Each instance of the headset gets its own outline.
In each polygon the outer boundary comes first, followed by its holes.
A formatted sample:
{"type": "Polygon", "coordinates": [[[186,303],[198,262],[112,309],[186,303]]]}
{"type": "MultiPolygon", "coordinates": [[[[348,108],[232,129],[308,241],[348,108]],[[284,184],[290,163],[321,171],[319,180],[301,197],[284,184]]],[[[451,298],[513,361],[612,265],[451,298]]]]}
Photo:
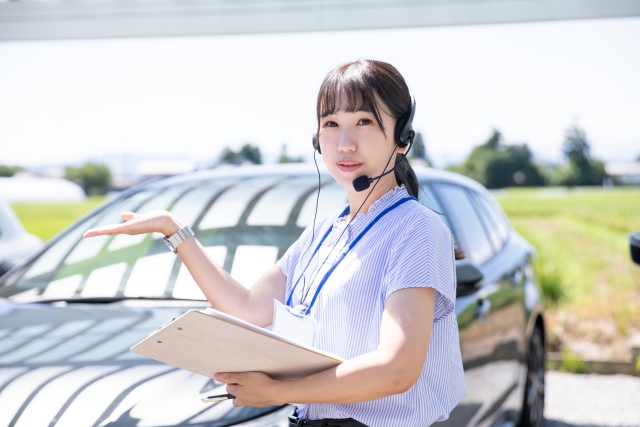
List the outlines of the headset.
{"type": "MultiPolygon", "coordinates": [[[[401,148],[409,147],[407,151],[402,155],[402,159],[394,165],[394,167],[388,171],[378,176],[372,178],[365,175],[360,176],[353,180],[354,189],[359,192],[363,191],[369,188],[371,183],[392,172],[399,166],[401,162],[406,160],[407,155],[413,145],[413,141],[415,136],[415,132],[412,127],[412,124],[416,108],[416,103],[415,98],[411,95],[411,110],[409,116],[398,120],[395,127],[394,134],[394,138],[397,146],[401,148]]],[[[313,135],[312,142],[313,148],[320,154],[322,154],[320,148],[318,131],[313,135]]]]}

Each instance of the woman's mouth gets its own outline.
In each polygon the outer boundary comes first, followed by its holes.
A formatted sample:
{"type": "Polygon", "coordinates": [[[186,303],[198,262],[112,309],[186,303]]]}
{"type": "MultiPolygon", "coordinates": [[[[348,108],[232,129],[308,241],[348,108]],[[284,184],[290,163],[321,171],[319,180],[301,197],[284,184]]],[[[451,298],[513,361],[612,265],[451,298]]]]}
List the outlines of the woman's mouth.
{"type": "Polygon", "coordinates": [[[341,162],[337,162],[337,165],[340,170],[344,172],[352,172],[356,170],[362,166],[362,163],[350,161],[339,161],[341,162]]]}

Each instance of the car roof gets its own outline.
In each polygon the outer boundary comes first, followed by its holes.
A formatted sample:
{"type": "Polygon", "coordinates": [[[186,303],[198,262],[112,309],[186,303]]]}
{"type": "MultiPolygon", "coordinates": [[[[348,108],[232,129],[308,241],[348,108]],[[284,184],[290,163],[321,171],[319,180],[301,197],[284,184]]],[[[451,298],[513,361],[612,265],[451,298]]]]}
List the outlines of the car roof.
{"type": "MultiPolygon", "coordinates": [[[[239,179],[263,176],[280,176],[284,178],[288,176],[313,175],[317,173],[314,163],[290,163],[286,164],[252,165],[235,167],[233,166],[195,172],[157,180],[142,185],[146,189],[164,188],[169,186],[190,184],[220,178],[235,178],[239,179]]],[[[456,184],[475,189],[476,191],[485,192],[485,188],[476,181],[456,173],[418,165],[413,166],[419,181],[435,181],[456,184]]],[[[319,169],[322,175],[328,175],[327,169],[319,163],[319,169]]]]}

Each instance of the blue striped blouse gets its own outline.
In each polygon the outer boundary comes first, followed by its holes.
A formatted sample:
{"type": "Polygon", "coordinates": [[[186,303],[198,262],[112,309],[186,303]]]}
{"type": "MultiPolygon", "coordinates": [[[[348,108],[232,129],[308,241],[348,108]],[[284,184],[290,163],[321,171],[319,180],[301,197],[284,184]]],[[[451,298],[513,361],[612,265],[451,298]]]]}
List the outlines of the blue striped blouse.
{"type": "MultiPolygon", "coordinates": [[[[313,347],[338,355],[346,360],[377,350],[379,343],[380,325],[386,299],[395,291],[411,287],[430,287],[437,290],[433,330],[427,358],[419,380],[406,392],[371,401],[346,404],[311,404],[298,406],[298,416],[305,419],[340,418],[353,418],[371,427],[412,426],[428,426],[435,422],[444,420],[465,394],[465,384],[460,351],[457,322],[454,310],[455,300],[455,266],[452,234],[436,214],[416,201],[409,201],[397,207],[372,227],[342,261],[324,285],[310,314],[319,324],[313,347]]],[[[387,193],[371,205],[367,214],[358,214],[338,243],[337,240],[347,224],[337,212],[317,221],[313,243],[311,225],[277,263],[287,278],[286,296],[291,293],[292,287],[322,236],[331,225],[332,230],[307,269],[304,280],[306,293],[311,282],[307,303],[313,297],[316,287],[343,247],[351,242],[379,212],[408,195],[403,185],[387,193]],[[329,254],[329,258],[320,268],[318,259],[324,261],[329,254]]],[[[302,280],[293,293],[292,305],[298,304],[302,297],[302,280]]]]}

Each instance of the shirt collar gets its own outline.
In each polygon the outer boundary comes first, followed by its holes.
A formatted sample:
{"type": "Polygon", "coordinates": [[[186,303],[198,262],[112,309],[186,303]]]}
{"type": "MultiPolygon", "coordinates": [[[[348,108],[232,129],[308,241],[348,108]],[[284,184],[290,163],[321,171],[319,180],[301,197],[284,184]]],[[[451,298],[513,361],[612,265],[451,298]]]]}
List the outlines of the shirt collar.
{"type": "MultiPolygon", "coordinates": [[[[356,232],[365,226],[377,215],[377,212],[381,211],[402,199],[409,196],[409,195],[403,183],[402,185],[396,187],[384,194],[372,204],[366,214],[364,213],[358,213],[349,226],[349,229],[356,232]]],[[[344,217],[337,217],[333,225],[345,227],[346,222],[344,217]]],[[[349,205],[347,204],[343,206],[343,210],[349,205]]]]}

